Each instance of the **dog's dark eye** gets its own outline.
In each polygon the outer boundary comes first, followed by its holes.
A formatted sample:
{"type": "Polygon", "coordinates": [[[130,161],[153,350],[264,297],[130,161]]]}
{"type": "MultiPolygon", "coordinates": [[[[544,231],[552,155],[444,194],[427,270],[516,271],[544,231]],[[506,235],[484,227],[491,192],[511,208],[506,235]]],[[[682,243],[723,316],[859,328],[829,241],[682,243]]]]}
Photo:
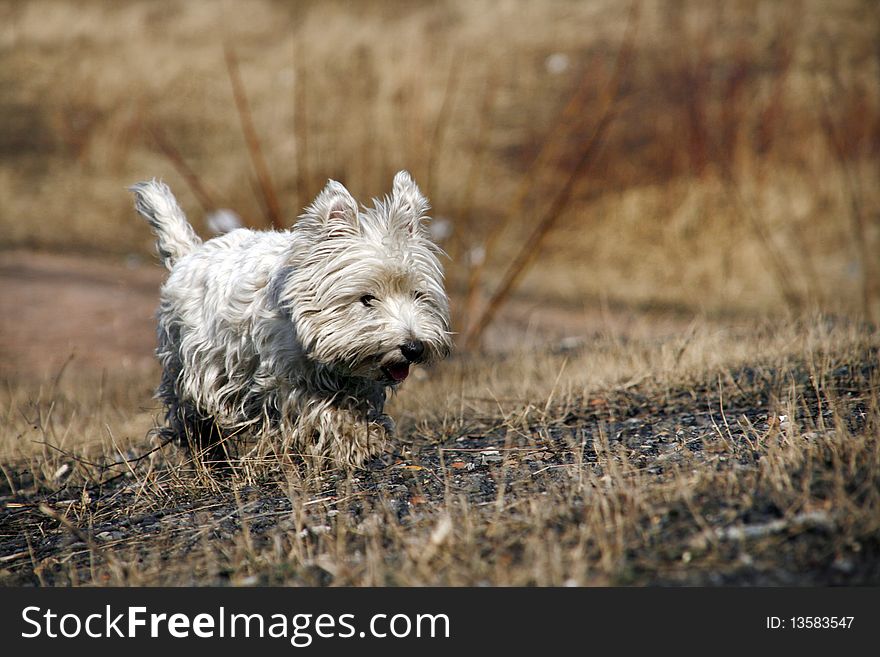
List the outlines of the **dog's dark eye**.
{"type": "Polygon", "coordinates": [[[365,295],[360,298],[361,303],[365,306],[367,307],[371,307],[372,303],[377,298],[372,295],[365,295]]]}
{"type": "Polygon", "coordinates": [[[414,291],[413,294],[413,298],[417,300],[422,300],[425,296],[424,292],[419,291],[414,291]]]}

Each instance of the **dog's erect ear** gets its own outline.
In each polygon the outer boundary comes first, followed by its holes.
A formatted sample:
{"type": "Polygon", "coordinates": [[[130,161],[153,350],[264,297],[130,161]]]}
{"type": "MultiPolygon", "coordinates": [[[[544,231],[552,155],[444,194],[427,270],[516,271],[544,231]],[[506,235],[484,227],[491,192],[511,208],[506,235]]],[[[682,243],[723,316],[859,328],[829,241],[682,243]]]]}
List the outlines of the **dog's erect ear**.
{"type": "Polygon", "coordinates": [[[407,171],[401,170],[394,176],[391,199],[392,217],[398,221],[402,221],[411,234],[421,229],[421,222],[425,217],[430,207],[429,203],[407,171]]]}
{"type": "Polygon", "coordinates": [[[298,230],[310,230],[318,232],[324,237],[328,237],[358,234],[360,230],[357,203],[345,186],[335,180],[330,180],[322,191],[300,217],[295,227],[298,230]]]}

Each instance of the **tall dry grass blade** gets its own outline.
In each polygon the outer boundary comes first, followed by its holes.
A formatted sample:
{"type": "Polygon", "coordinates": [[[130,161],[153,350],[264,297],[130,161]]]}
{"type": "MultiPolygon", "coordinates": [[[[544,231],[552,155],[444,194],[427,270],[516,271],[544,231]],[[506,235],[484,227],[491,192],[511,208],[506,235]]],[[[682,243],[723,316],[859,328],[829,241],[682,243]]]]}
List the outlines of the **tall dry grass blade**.
{"type": "Polygon", "coordinates": [[[798,312],[802,306],[802,300],[793,283],[793,276],[790,266],[780,250],[775,245],[767,228],[755,209],[744,198],[740,191],[738,182],[735,175],[725,161],[719,159],[719,165],[723,186],[734,207],[739,208],[740,213],[746,220],[756,237],[758,243],[764,252],[766,261],[769,265],[785,302],[789,309],[793,312],[798,312]]]}
{"type": "MultiPolygon", "coordinates": [[[[634,40],[640,14],[640,3],[633,3],[630,8],[626,29],[616,60],[612,76],[604,92],[604,108],[590,137],[583,145],[578,158],[565,183],[505,271],[501,281],[485,308],[472,327],[466,331],[465,347],[471,349],[478,345],[484,332],[519,280],[536,258],[544,240],[566,208],[577,183],[593,162],[605,135],[617,112],[617,102],[621,86],[621,81],[627,71],[634,52],[634,40]]],[[[562,148],[557,145],[554,150],[562,148]]]]}
{"type": "MultiPolygon", "coordinates": [[[[837,162],[842,174],[843,186],[850,208],[849,215],[852,227],[853,239],[861,271],[860,288],[864,316],[872,321],[880,321],[880,271],[877,254],[872,251],[868,225],[865,217],[863,195],[857,176],[852,169],[831,113],[829,100],[819,87],[817,90],[820,102],[819,119],[831,151],[837,162]]],[[[841,84],[836,79],[836,87],[841,84]]]]}
{"type": "Polygon", "coordinates": [[[260,143],[253,124],[252,115],[240,74],[237,57],[232,46],[227,42],[224,46],[225,61],[242,130],[262,194],[268,216],[267,219],[274,229],[279,230],[283,228],[280,206],[271,181],[270,173],[262,153],[260,143]]]}
{"type": "Polygon", "coordinates": [[[297,210],[304,208],[311,198],[312,191],[310,177],[308,150],[309,143],[308,139],[307,110],[307,79],[306,66],[297,66],[295,71],[293,128],[295,143],[297,210]]]}
{"type": "Polygon", "coordinates": [[[775,69],[776,73],[773,78],[768,100],[760,112],[760,118],[756,136],[758,153],[769,154],[774,145],[776,128],[785,120],[785,89],[792,70],[795,47],[797,23],[793,21],[786,21],[782,32],[785,36],[778,39],[775,44],[772,65],[775,69]]]}
{"type": "Polygon", "coordinates": [[[442,152],[445,137],[452,113],[451,111],[452,101],[455,96],[458,85],[461,55],[457,52],[453,54],[444,91],[444,95],[435,123],[428,155],[425,179],[425,187],[428,192],[428,197],[433,199],[436,195],[436,168],[442,152]]]}
{"type": "Polygon", "coordinates": [[[496,76],[490,66],[485,80],[483,96],[480,109],[480,121],[476,132],[471,161],[458,214],[465,223],[469,219],[473,209],[477,186],[487,151],[492,125],[493,111],[497,94],[498,85],[496,76]]]}
{"type": "Polygon", "coordinates": [[[146,129],[161,152],[172,164],[188,185],[206,214],[215,211],[218,206],[214,200],[214,196],[209,192],[197,174],[191,169],[175,146],[168,140],[160,128],[156,124],[146,125],[146,129]]]}
{"type": "MultiPolygon", "coordinates": [[[[492,125],[493,112],[498,84],[490,65],[486,80],[480,113],[480,119],[470,166],[458,215],[462,227],[471,224],[472,215],[477,186],[484,163],[492,125]]],[[[481,268],[476,267],[476,263],[469,263],[468,280],[464,304],[460,317],[461,326],[468,326],[468,321],[475,311],[478,294],[481,268]]],[[[463,244],[463,230],[455,231],[453,245],[459,252],[463,244]]],[[[451,253],[450,255],[455,261],[457,253],[451,253]]]]}
{"type": "Polygon", "coordinates": [[[709,162],[710,135],[708,98],[711,74],[711,59],[708,53],[711,36],[707,27],[692,46],[698,54],[692,59],[692,63],[683,65],[683,77],[686,85],[685,104],[685,124],[687,131],[687,150],[691,173],[698,178],[705,176],[709,162]]]}

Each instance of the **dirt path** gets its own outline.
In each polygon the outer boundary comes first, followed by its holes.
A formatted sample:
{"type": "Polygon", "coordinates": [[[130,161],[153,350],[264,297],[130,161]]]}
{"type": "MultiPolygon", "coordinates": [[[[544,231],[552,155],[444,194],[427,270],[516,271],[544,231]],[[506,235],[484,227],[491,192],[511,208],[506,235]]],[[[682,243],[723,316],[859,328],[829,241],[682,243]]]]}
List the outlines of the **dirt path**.
{"type": "Polygon", "coordinates": [[[72,357],[71,367],[77,370],[99,371],[110,367],[126,370],[147,370],[153,367],[153,350],[155,342],[155,325],[153,316],[164,271],[151,263],[133,262],[129,267],[82,257],[17,251],[0,253],[0,359],[4,373],[11,377],[27,379],[52,376],[72,357]]]}

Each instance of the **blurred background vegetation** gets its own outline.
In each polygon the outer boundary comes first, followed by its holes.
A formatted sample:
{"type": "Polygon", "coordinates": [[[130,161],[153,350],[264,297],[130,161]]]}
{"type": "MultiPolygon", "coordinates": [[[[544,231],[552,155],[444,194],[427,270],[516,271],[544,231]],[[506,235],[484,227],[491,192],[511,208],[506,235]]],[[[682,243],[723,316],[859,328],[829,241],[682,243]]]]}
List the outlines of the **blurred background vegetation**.
{"type": "Polygon", "coordinates": [[[494,0],[324,2],[150,1],[0,2],[0,250],[36,250],[149,263],[154,240],[133,212],[127,184],[154,176],[167,180],[203,236],[208,211],[231,207],[252,227],[269,227],[274,212],[287,227],[330,177],[341,181],[362,201],[387,193],[395,170],[409,169],[432,200],[435,235],[451,257],[447,265],[457,329],[477,345],[495,309],[518,302],[532,309],[626,308],[687,315],[761,317],[814,311],[877,319],[880,312],[880,8],[871,1],[645,1],[628,4],[609,0],[521,2],[494,0]]]}

